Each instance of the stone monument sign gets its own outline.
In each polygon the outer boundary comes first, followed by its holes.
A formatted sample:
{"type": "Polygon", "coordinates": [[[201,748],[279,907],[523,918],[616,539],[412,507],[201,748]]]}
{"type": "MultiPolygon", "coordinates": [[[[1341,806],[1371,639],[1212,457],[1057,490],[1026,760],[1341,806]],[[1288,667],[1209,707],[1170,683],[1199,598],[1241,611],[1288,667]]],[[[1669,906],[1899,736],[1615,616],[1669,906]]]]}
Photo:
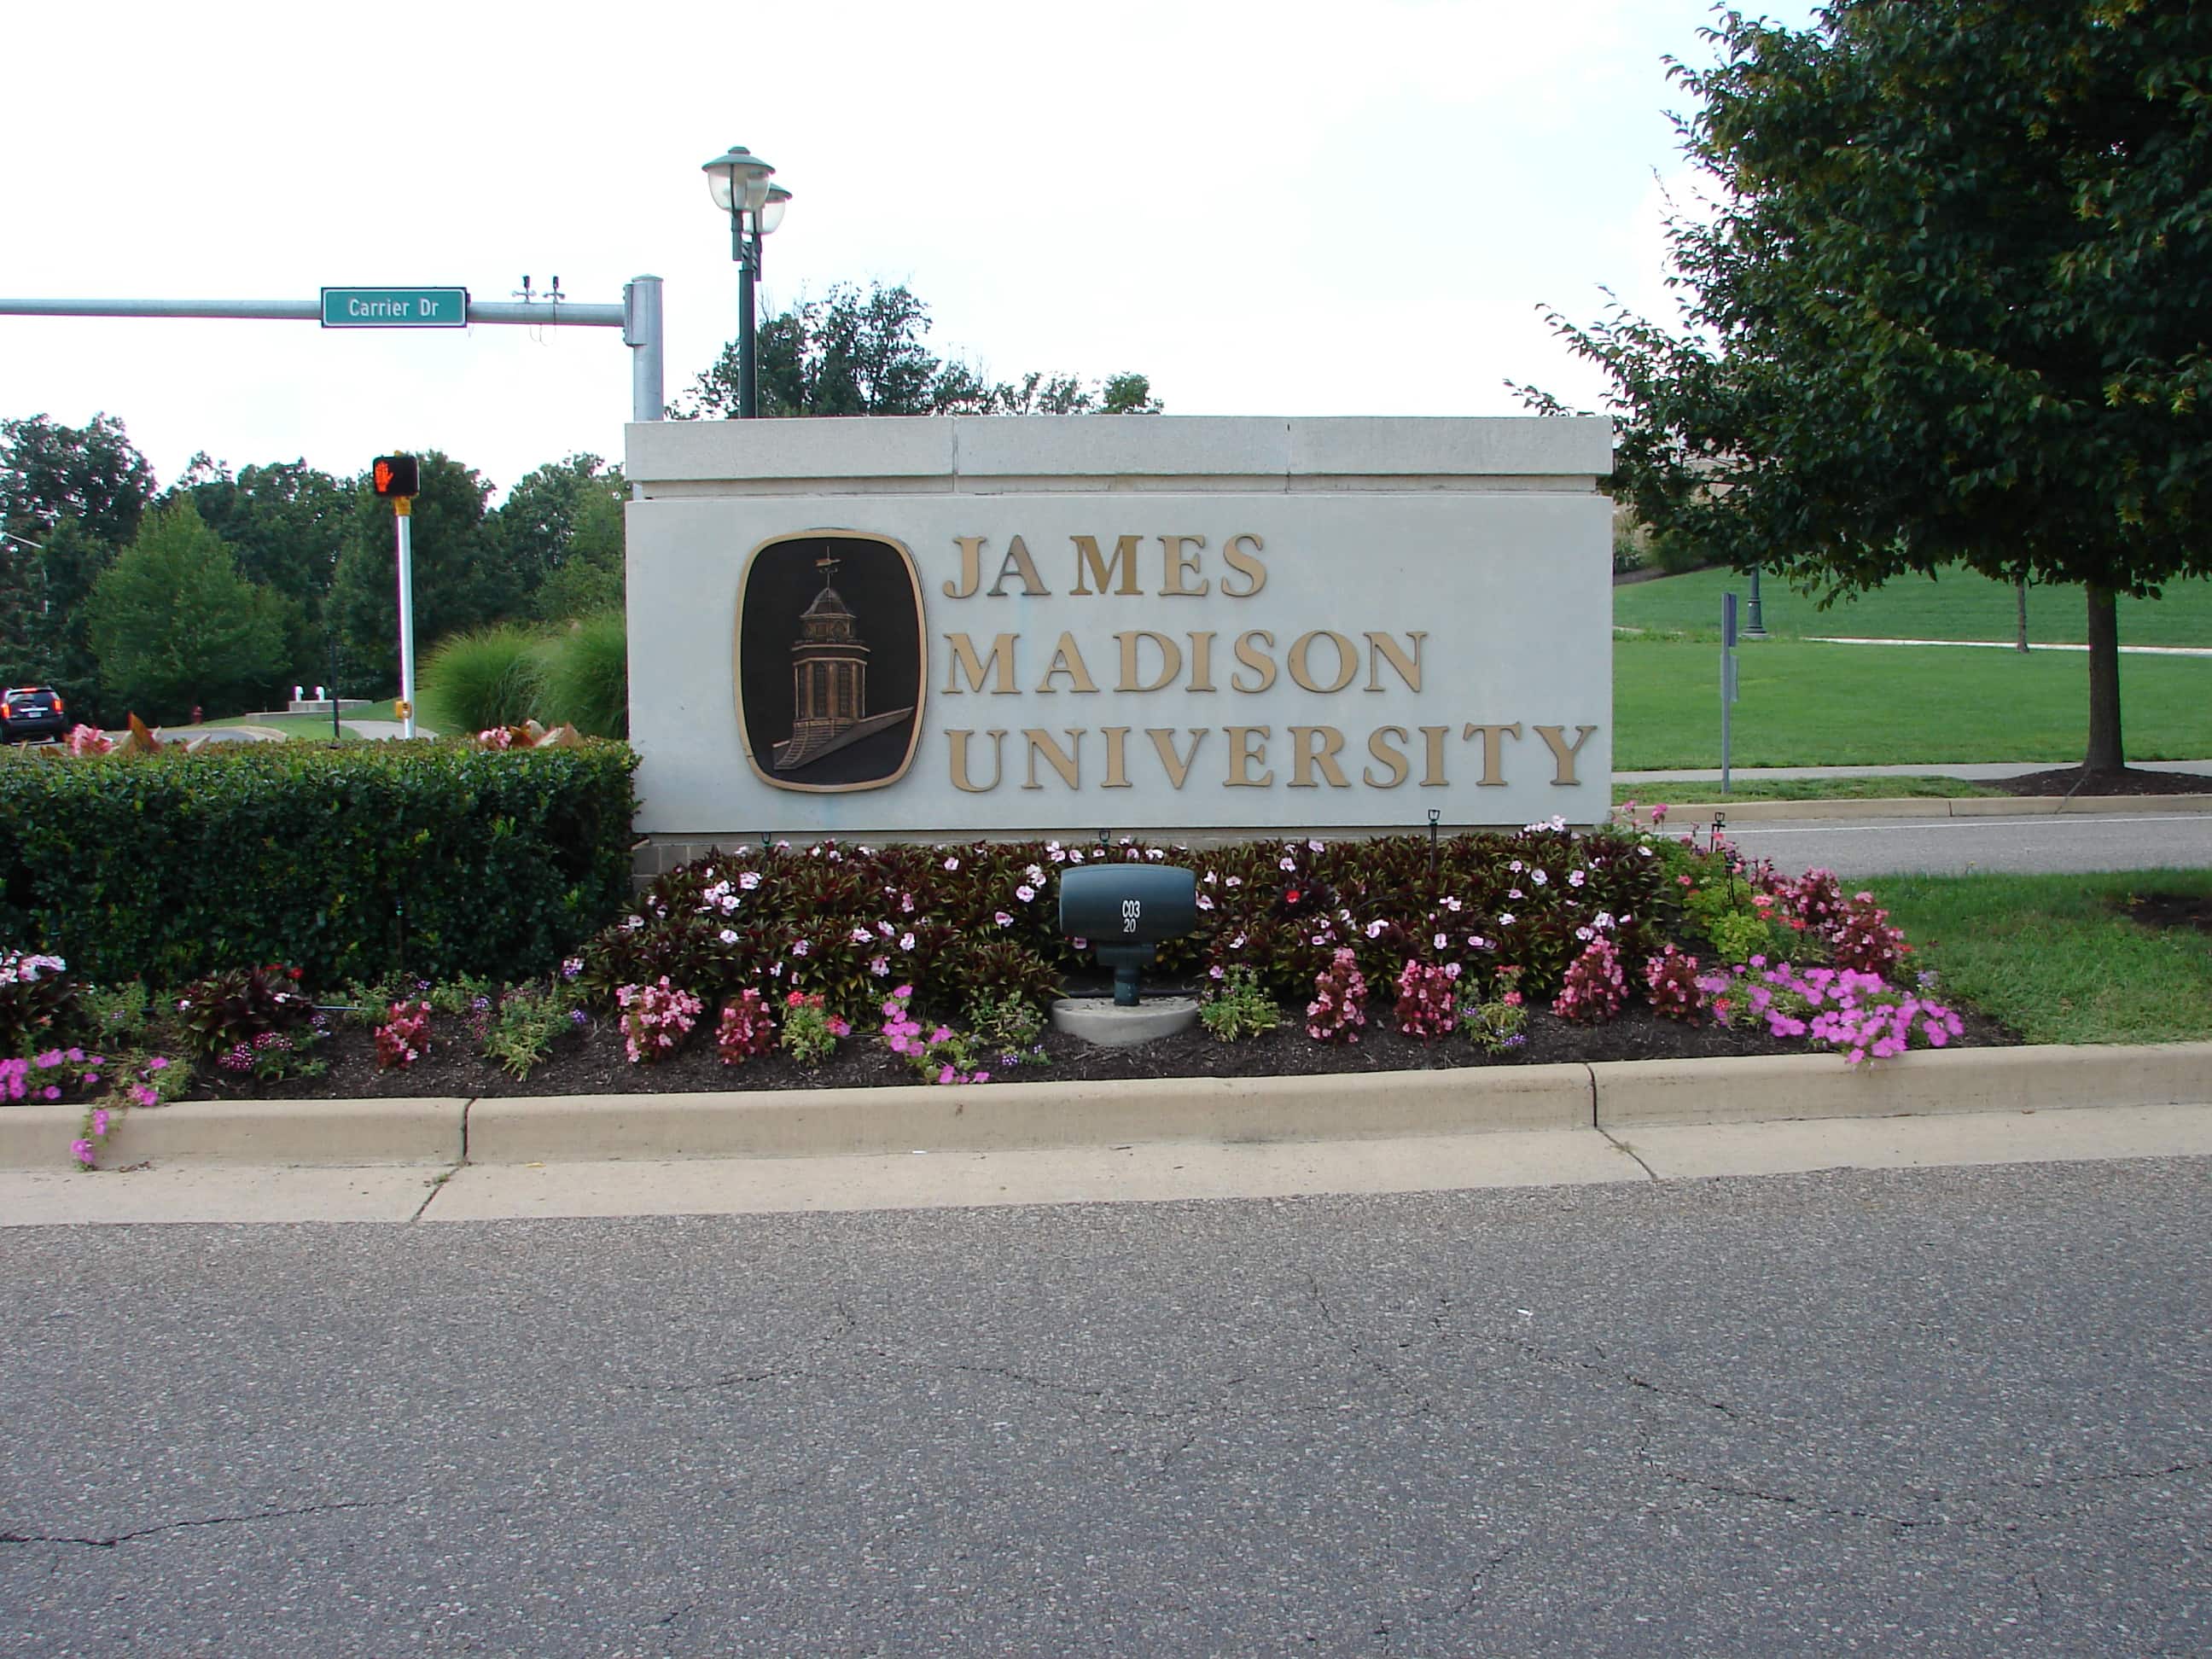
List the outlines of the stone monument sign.
{"type": "Polygon", "coordinates": [[[1610,765],[1610,507],[1595,483],[1611,466],[1607,423],[1587,419],[1312,419],[1075,416],[665,422],[629,428],[628,586],[632,742],[640,752],[641,827],[674,856],[747,836],[1279,833],[1492,825],[1607,816],[1610,765]]]}

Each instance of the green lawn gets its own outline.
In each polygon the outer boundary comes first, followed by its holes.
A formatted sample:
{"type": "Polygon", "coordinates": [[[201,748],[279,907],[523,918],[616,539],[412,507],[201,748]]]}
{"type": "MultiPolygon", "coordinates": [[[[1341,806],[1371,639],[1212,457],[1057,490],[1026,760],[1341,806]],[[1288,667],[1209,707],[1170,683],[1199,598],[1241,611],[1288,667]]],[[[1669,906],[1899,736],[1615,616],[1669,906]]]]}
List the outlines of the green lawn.
{"type": "MultiPolygon", "coordinates": [[[[1768,634],[1784,638],[1825,635],[2013,641],[2016,634],[2015,598],[2011,586],[1955,569],[1935,580],[1906,577],[1824,611],[1778,580],[1762,581],[1762,607],[1768,634]]],[[[1723,591],[1732,588],[1747,603],[1748,575],[1713,569],[1613,588],[1613,623],[1650,632],[1718,635],[1723,591]]],[[[2118,628],[2122,644],[2212,647],[2212,581],[2199,580],[2170,585],[2159,601],[2118,600],[2118,628]]],[[[2030,642],[2081,643],[2086,640],[2086,602],[2082,590],[2074,587],[2030,588],[2028,607],[2030,642]]]]}
{"type": "Polygon", "coordinates": [[[1885,877],[1866,882],[1917,947],[1917,962],[1939,974],[1939,995],[1951,994],[2007,1023],[2031,1042],[2144,1042],[2212,1039],[2212,934],[2185,928],[2151,928],[2129,920],[2119,907],[2131,895],[2162,893],[2212,896],[2212,871],[2146,871],[2106,875],[1885,877]]]}
{"type": "MultiPolygon", "coordinates": [[[[1778,639],[1759,642],[1738,653],[1741,697],[1733,712],[1732,763],[1737,766],[1900,764],[1989,761],[2079,764],[2087,736],[2087,659],[2083,653],[2021,653],[1940,647],[1845,647],[1778,639]]],[[[1712,643],[1625,637],[1614,641],[1615,771],[1714,767],[1719,764],[1719,648],[1712,643]]],[[[2212,754],[2212,659],[2130,657],[2121,670],[2124,742],[2131,762],[2203,758],[2212,754]]]]}

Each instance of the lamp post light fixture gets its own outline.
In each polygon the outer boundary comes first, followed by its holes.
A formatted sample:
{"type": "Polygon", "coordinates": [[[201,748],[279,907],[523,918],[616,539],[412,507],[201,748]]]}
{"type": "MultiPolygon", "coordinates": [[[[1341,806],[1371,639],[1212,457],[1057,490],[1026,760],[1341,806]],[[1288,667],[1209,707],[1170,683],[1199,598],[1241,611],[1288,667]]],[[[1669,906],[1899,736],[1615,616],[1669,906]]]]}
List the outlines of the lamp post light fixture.
{"type": "Polygon", "coordinates": [[[713,201],[730,216],[733,256],[740,274],[738,396],[740,417],[751,419],[757,415],[757,345],[755,312],[756,291],[762,264],[762,240],[778,228],[791,197],[791,191],[769,181],[775,169],[741,145],[736,145],[702,165],[713,201]]]}
{"type": "Polygon", "coordinates": [[[1763,607],[1760,589],[1761,570],[1759,566],[1755,565],[1751,568],[1747,621],[1743,631],[1746,637],[1765,638],[1767,635],[1763,618],[1763,607]]]}

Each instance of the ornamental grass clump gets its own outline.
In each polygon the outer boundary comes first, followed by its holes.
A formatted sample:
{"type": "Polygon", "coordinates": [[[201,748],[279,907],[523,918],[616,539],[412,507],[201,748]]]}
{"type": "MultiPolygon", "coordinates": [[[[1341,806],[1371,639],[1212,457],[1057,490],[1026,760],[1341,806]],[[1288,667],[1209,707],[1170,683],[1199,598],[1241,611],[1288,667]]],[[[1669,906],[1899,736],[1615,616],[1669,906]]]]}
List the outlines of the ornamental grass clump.
{"type": "Polygon", "coordinates": [[[768,1053],[776,1045],[777,1030],[772,1009],[758,990],[750,987],[723,1006],[717,1032],[717,1050],[721,1064],[733,1066],[768,1053]]]}
{"type": "Polygon", "coordinates": [[[1322,1042],[1354,1043],[1358,1041],[1358,1028],[1365,1024],[1366,980],[1358,969],[1355,952],[1346,946],[1335,949],[1328,965],[1317,975],[1314,982],[1315,996],[1307,1007],[1309,1036],[1322,1042]]]}
{"type": "Polygon", "coordinates": [[[673,987],[665,975],[655,983],[618,987],[616,1000],[621,1016],[628,1060],[634,1064],[655,1062],[678,1051],[695,1025],[703,1006],[697,995],[673,987]]]}
{"type": "Polygon", "coordinates": [[[1568,969],[1559,994],[1553,1002],[1553,1012],[1564,1018],[1581,1024],[1603,1023],[1618,1017],[1626,1000],[1626,985],[1618,948],[1609,938],[1601,935],[1593,937],[1568,969]]]}
{"type": "Polygon", "coordinates": [[[1401,1032],[1426,1041],[1447,1036],[1456,1027],[1458,1017],[1457,982],[1462,970],[1457,962],[1437,965],[1409,957],[1397,977],[1396,1020],[1401,1032]]]}

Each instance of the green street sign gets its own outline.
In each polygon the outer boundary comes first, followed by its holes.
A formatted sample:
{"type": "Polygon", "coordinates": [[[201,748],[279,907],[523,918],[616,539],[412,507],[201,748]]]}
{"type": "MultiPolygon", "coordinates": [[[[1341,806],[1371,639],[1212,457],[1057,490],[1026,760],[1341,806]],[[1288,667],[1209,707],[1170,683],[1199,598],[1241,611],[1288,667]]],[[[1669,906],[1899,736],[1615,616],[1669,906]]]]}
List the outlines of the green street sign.
{"type": "Polygon", "coordinates": [[[321,325],[326,328],[463,327],[467,324],[468,295],[465,288],[325,288],[321,289],[321,325]]]}

